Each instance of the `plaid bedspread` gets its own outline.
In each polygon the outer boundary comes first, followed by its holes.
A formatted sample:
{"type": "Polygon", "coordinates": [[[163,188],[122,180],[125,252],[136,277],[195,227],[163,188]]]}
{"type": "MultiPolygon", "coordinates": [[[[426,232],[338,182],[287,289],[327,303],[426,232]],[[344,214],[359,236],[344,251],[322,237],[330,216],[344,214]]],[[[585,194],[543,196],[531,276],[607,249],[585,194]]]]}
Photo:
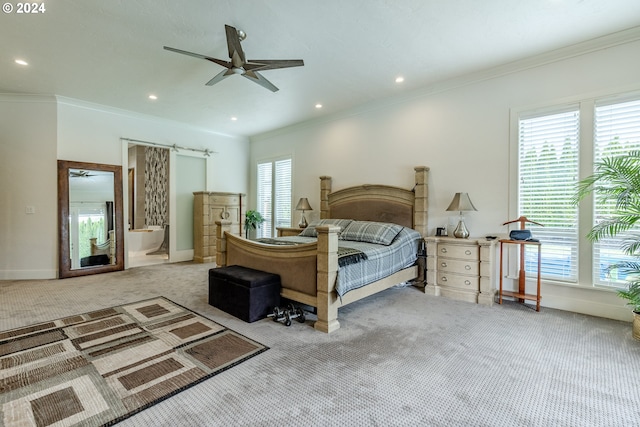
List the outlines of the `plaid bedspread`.
{"type": "MultiPolygon", "coordinates": [[[[345,265],[341,265],[340,260],[336,287],[336,291],[340,297],[351,291],[388,276],[415,263],[421,238],[420,234],[416,231],[405,227],[398,235],[390,246],[343,240],[339,240],[339,252],[347,249],[360,252],[365,255],[356,262],[350,263],[344,262],[345,265]]],[[[305,243],[314,242],[315,238],[295,236],[274,239],[280,243],[291,242],[287,244],[305,243]]]]}
{"type": "MultiPolygon", "coordinates": [[[[349,265],[339,268],[336,289],[339,296],[343,296],[348,292],[388,276],[415,263],[421,238],[417,231],[404,227],[390,246],[350,241],[343,241],[350,246],[366,254],[367,259],[356,264],[349,265]]],[[[344,242],[340,241],[340,246],[344,242]]]]}
{"type": "MultiPolygon", "coordinates": [[[[360,250],[344,246],[339,246],[338,251],[338,264],[340,268],[348,265],[354,264],[367,259],[367,255],[360,250]]],[[[304,242],[302,242],[280,238],[258,238],[256,241],[267,244],[278,245],[296,245],[304,242]]],[[[315,237],[311,239],[315,242],[315,237]]]]}

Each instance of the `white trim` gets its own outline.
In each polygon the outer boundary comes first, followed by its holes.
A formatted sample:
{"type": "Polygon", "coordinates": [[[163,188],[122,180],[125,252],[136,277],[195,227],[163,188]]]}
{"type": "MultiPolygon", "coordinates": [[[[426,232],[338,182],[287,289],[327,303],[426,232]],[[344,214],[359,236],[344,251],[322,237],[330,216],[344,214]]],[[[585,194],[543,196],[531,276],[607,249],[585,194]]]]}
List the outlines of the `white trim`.
{"type": "Polygon", "coordinates": [[[57,268],[55,269],[33,270],[0,270],[0,280],[39,280],[58,279],[58,272],[57,268]]]}

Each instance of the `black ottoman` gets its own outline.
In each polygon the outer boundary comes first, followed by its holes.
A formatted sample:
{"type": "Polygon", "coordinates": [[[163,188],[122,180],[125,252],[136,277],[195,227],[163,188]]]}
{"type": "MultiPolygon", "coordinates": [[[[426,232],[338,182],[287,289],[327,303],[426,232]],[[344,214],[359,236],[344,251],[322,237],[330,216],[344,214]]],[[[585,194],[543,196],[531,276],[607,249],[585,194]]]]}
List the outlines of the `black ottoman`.
{"type": "Polygon", "coordinates": [[[209,304],[247,322],[252,322],[265,318],[274,308],[280,304],[280,292],[281,284],[279,275],[265,272],[245,267],[233,265],[209,270],[209,304]]]}

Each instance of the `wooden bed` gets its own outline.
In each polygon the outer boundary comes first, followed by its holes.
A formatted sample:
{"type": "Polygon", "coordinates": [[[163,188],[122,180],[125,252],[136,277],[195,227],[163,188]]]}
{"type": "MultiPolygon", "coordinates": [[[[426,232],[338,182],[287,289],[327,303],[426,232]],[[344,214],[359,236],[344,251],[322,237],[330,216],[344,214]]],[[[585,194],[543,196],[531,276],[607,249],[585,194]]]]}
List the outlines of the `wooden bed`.
{"type": "MultiPolygon", "coordinates": [[[[375,282],[349,292],[340,299],[335,291],[335,285],[338,268],[338,226],[324,225],[317,227],[317,242],[290,246],[269,245],[245,239],[230,233],[230,221],[216,221],[217,252],[216,257],[217,266],[239,265],[281,275],[282,288],[281,295],[285,298],[316,307],[318,320],[314,324],[315,329],[328,333],[337,330],[340,326],[338,319],[338,308],[403,282],[418,278],[419,270],[416,265],[406,268],[375,282]]],[[[363,185],[332,192],[332,179],[326,176],[321,177],[321,218],[341,218],[365,221],[390,222],[415,229],[425,238],[427,234],[427,194],[428,168],[424,166],[415,167],[415,185],[412,190],[383,185],[363,185]]]]}

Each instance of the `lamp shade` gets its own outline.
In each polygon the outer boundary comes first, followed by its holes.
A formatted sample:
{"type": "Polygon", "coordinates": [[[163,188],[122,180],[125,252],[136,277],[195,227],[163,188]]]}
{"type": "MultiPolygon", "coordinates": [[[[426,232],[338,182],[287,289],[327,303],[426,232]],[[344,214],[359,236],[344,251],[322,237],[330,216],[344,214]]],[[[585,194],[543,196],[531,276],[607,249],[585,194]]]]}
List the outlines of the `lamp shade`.
{"type": "Polygon", "coordinates": [[[469,198],[468,193],[464,192],[459,192],[455,194],[453,199],[446,211],[460,211],[458,212],[467,211],[477,211],[477,210],[469,198]]]}
{"type": "Polygon", "coordinates": [[[312,208],[309,203],[307,198],[300,198],[295,209],[298,210],[306,211],[307,210],[312,210],[312,208]]]}

